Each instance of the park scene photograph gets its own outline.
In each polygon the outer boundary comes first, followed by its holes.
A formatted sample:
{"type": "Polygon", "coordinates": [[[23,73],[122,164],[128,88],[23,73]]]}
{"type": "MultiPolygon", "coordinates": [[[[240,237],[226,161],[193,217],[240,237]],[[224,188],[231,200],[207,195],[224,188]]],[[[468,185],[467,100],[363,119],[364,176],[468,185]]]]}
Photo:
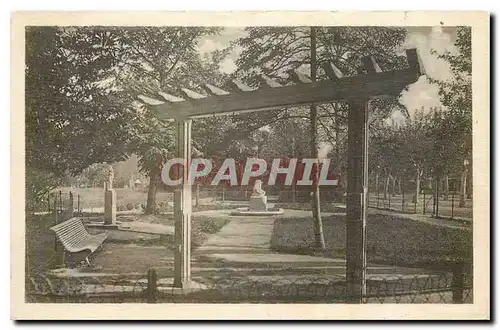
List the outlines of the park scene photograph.
{"type": "Polygon", "coordinates": [[[25,247],[24,300],[29,304],[109,303],[396,304],[473,304],[473,188],[472,51],[470,26],[101,26],[32,26],[24,28],[25,247]]]}

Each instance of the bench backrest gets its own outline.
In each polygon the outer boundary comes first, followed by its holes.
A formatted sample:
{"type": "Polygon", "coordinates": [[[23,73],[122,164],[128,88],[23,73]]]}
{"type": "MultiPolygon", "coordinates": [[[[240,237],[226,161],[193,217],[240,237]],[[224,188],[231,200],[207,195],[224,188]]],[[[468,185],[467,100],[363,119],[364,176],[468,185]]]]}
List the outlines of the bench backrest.
{"type": "Polygon", "coordinates": [[[67,248],[72,247],[76,243],[81,241],[89,236],[89,234],[82,223],[81,219],[77,218],[72,218],[50,228],[51,230],[55,232],[59,239],[63,244],[67,248]]]}

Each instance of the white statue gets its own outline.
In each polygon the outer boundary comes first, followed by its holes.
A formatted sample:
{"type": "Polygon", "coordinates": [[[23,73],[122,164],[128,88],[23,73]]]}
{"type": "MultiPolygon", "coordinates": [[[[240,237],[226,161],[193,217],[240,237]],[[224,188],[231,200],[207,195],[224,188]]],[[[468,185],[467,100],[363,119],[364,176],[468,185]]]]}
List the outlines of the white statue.
{"type": "Polygon", "coordinates": [[[256,180],[253,188],[253,192],[251,196],[253,197],[260,196],[265,196],[266,194],[264,190],[262,188],[262,181],[260,180],[256,180]]]}

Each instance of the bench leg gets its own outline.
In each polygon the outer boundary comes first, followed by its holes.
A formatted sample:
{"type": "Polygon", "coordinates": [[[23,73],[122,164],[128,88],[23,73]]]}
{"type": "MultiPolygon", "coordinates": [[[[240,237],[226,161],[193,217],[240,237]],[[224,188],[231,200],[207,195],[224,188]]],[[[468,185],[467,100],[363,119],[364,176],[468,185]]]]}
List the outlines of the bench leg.
{"type": "Polygon", "coordinates": [[[92,266],[90,260],[89,261],[89,257],[88,255],[85,259],[86,262],[89,268],[90,267],[92,266]]]}

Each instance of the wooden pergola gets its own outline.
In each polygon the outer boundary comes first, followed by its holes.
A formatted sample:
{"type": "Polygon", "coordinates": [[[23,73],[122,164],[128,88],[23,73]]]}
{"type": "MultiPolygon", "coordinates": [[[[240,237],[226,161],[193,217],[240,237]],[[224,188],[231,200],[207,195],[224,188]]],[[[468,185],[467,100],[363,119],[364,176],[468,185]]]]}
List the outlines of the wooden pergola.
{"type": "Polygon", "coordinates": [[[183,98],[158,90],[158,96],[139,96],[142,102],[146,103],[161,120],[174,120],[176,127],[176,157],[186,160],[184,166],[179,168],[178,176],[183,178],[183,183],[176,188],[174,196],[175,242],[175,269],[174,286],[180,288],[188,288],[191,281],[190,255],[191,217],[191,187],[187,182],[191,150],[191,119],[215,115],[267,110],[300,105],[317,104],[343,100],[349,104],[348,121],[347,223],[346,252],[346,278],[349,301],[359,303],[365,292],[366,252],[366,225],[368,178],[368,103],[370,99],[382,96],[396,97],[409,85],[417,81],[422,74],[416,49],[406,50],[408,65],[408,69],[382,72],[372,56],[362,57],[362,66],[366,72],[355,76],[346,77],[331,62],[323,66],[329,80],[313,82],[310,77],[298,72],[292,72],[290,77],[295,84],[284,86],[266,76],[262,76],[262,85],[255,89],[236,81],[232,82],[230,92],[209,84],[202,86],[206,92],[206,96],[187,89],[180,89],[183,98]]]}

